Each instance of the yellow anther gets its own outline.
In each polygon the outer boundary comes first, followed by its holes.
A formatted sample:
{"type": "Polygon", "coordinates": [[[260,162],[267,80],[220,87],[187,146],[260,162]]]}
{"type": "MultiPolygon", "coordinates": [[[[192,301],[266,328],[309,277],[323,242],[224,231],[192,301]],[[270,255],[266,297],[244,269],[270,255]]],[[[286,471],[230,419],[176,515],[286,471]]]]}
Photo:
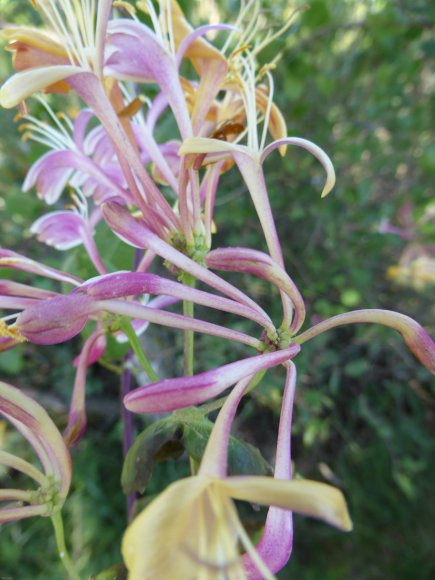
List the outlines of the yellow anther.
{"type": "Polygon", "coordinates": [[[259,70],[258,75],[258,79],[262,79],[263,76],[267,74],[267,72],[272,71],[276,69],[276,64],[274,63],[268,63],[264,65],[263,65],[261,69],[259,70]]]}
{"type": "Polygon", "coordinates": [[[142,0],[141,0],[136,3],[137,8],[146,14],[149,14],[149,7],[148,7],[146,2],[142,0]]]}
{"type": "Polygon", "coordinates": [[[12,326],[8,326],[4,320],[0,320],[0,337],[6,338],[10,338],[18,342],[25,342],[27,339],[20,333],[18,329],[12,326]]]}
{"type": "Polygon", "coordinates": [[[230,56],[230,59],[232,59],[236,57],[239,54],[247,50],[251,50],[253,48],[252,45],[248,44],[238,47],[230,56]]]}
{"type": "Polygon", "coordinates": [[[131,5],[127,2],[122,0],[115,0],[113,3],[113,7],[123,9],[129,14],[132,15],[136,14],[136,9],[131,5]]]}
{"type": "Polygon", "coordinates": [[[142,107],[143,101],[140,97],[137,97],[134,99],[126,106],[118,112],[118,116],[121,117],[128,118],[132,117],[138,113],[142,107]]]}
{"type": "Polygon", "coordinates": [[[27,140],[31,139],[33,135],[31,131],[25,131],[21,137],[21,140],[24,142],[28,141],[27,140]]]}

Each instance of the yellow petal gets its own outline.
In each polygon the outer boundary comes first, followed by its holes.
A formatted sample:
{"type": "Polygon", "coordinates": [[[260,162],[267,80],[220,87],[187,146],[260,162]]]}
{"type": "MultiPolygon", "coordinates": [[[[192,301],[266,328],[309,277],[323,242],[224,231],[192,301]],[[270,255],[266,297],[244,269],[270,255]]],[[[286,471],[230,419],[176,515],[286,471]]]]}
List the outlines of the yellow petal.
{"type": "Polygon", "coordinates": [[[194,154],[222,153],[226,153],[231,150],[245,150],[246,148],[242,146],[233,144],[229,142],[217,139],[213,139],[200,137],[191,137],[184,140],[179,150],[179,155],[194,154]]]}
{"type": "Polygon", "coordinates": [[[230,495],[235,499],[242,500],[262,505],[271,505],[320,519],[344,531],[350,531],[352,527],[345,500],[341,491],[329,485],[307,480],[284,481],[268,477],[229,477],[223,483],[227,488],[230,495]]]}
{"type": "Polygon", "coordinates": [[[56,66],[39,67],[27,70],[17,73],[7,80],[0,90],[0,105],[6,108],[13,108],[21,102],[35,93],[44,89],[49,86],[73,75],[85,72],[82,68],[76,66],[64,65],[54,65],[56,66]]]}
{"type": "Polygon", "coordinates": [[[67,53],[64,47],[60,43],[47,33],[38,29],[31,27],[24,26],[22,27],[7,27],[1,31],[0,38],[3,38],[7,40],[11,43],[8,48],[14,51],[14,42],[18,42],[24,45],[36,48],[55,56],[62,58],[68,59],[67,53]]]}
{"type": "Polygon", "coordinates": [[[122,542],[122,552],[125,563],[129,571],[129,580],[139,580],[159,578],[196,578],[197,568],[189,556],[178,549],[183,540],[186,524],[193,504],[209,484],[209,478],[199,477],[192,477],[174,482],[136,517],[127,529],[122,542]]]}

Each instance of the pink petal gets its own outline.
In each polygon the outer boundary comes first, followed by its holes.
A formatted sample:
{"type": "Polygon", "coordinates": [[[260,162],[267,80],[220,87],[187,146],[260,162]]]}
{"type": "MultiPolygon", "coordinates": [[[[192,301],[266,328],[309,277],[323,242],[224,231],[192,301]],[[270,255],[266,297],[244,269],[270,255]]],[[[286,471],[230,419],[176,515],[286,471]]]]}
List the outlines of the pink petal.
{"type": "MultiPolygon", "coordinates": [[[[293,543],[293,523],[292,512],[276,507],[269,507],[264,530],[256,549],[263,561],[272,573],[276,573],[285,566],[290,557],[293,543]]],[[[286,384],[283,397],[277,445],[274,477],[278,479],[290,480],[292,476],[291,453],[291,432],[293,408],[296,384],[296,366],[290,361],[287,368],[286,384]]],[[[245,555],[244,564],[250,580],[262,580],[256,565],[252,562],[251,558],[245,555]]]]}
{"type": "Polygon", "coordinates": [[[180,132],[184,139],[192,133],[190,121],[184,96],[180,83],[175,59],[160,42],[157,36],[146,26],[140,23],[121,19],[109,24],[109,44],[118,50],[113,52],[106,62],[106,74],[129,80],[140,82],[154,81],[159,85],[167,98],[178,124],[180,132]]]}
{"type": "Polygon", "coordinates": [[[67,250],[83,243],[83,237],[87,226],[85,221],[81,215],[70,211],[55,211],[41,217],[32,224],[31,228],[31,232],[37,236],[38,241],[42,242],[59,250],[67,250]]]}

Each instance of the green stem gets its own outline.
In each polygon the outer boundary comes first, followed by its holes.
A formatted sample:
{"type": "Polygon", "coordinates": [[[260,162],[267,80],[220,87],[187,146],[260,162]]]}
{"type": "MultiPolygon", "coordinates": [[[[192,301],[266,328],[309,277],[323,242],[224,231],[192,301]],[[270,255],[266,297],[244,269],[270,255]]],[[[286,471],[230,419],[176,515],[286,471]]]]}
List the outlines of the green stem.
{"type": "Polygon", "coordinates": [[[70,557],[65,544],[64,529],[61,511],[59,511],[50,517],[54,528],[56,540],[57,547],[60,559],[64,567],[68,573],[70,579],[75,580],[80,580],[80,577],[76,570],[73,562],[70,557]]]}
{"type": "Polygon", "coordinates": [[[158,376],[155,372],[150,362],[144,352],[139,338],[136,333],[131,323],[128,319],[124,318],[119,323],[120,329],[124,332],[128,339],[133,350],[141,365],[152,382],[157,382],[160,380],[158,376]]]}
{"type": "Polygon", "coordinates": [[[196,475],[198,472],[200,463],[195,461],[192,457],[189,457],[189,464],[192,476],[196,475]]]}
{"type": "MultiPolygon", "coordinates": [[[[190,330],[184,330],[184,376],[192,376],[194,373],[194,331],[190,330]]],[[[183,301],[183,315],[193,318],[194,316],[194,304],[189,301],[183,301]]],[[[195,279],[191,276],[186,274],[183,279],[184,284],[192,288],[195,288],[195,279]]]]}

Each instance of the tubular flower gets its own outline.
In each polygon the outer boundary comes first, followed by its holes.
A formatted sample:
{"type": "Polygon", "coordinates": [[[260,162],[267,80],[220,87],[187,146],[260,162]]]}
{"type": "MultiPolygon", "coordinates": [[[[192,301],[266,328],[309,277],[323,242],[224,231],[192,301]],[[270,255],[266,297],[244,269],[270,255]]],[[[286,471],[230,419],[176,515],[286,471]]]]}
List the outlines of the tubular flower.
{"type": "Polygon", "coordinates": [[[42,466],[42,471],[30,463],[11,454],[0,450],[0,464],[18,471],[34,480],[38,485],[37,489],[30,490],[0,489],[0,501],[9,503],[4,507],[0,507],[0,523],[16,520],[36,515],[47,516],[52,516],[60,510],[67,496],[71,481],[71,462],[69,453],[59,431],[44,409],[37,403],[18,389],[4,382],[0,382],[0,413],[14,425],[28,441],[35,451],[42,466]]]}
{"type": "Polygon", "coordinates": [[[352,526],[341,491],[327,485],[311,481],[287,481],[266,477],[234,476],[226,477],[227,450],[231,425],[239,402],[251,379],[249,377],[239,382],[228,398],[219,415],[205,451],[198,475],[171,484],[161,495],[139,514],[126,531],[122,545],[123,556],[128,569],[130,580],[140,580],[156,578],[198,578],[216,579],[223,577],[236,580],[248,578],[239,546],[241,546],[262,578],[269,579],[273,577],[267,565],[256,551],[240,520],[233,500],[240,500],[262,505],[270,505],[321,519],[347,532],[352,526]],[[145,538],[153,538],[153,542],[147,542],[145,538]]]}
{"type": "MultiPolygon", "coordinates": [[[[263,102],[264,113],[262,133],[260,139],[258,132],[258,91],[256,87],[255,64],[251,54],[245,58],[241,58],[241,72],[234,71],[237,88],[233,91],[237,98],[241,95],[245,112],[247,128],[234,142],[229,142],[219,139],[200,137],[190,137],[185,139],[179,151],[179,155],[207,155],[214,159],[218,159],[225,155],[230,155],[236,163],[249,191],[262,227],[266,241],[271,257],[280,267],[284,268],[283,255],[271,208],[262,165],[267,156],[277,148],[281,149],[287,145],[293,145],[306,149],[316,157],[322,164],[326,172],[326,180],[322,193],[322,197],[326,196],[331,190],[335,183],[335,172],[331,161],[324,151],[312,142],[298,137],[286,137],[278,139],[266,146],[266,140],[270,122],[273,100],[273,80],[270,72],[266,72],[269,82],[269,92],[266,106],[263,102]],[[246,135],[247,139],[246,145],[238,142],[246,135]]],[[[292,320],[292,302],[286,294],[281,291],[281,295],[284,308],[284,324],[290,327],[292,320]]]]}
{"type": "Polygon", "coordinates": [[[20,131],[24,131],[23,140],[29,139],[47,146],[50,150],[34,163],[30,168],[23,184],[23,191],[27,191],[36,185],[38,195],[49,205],[56,203],[59,199],[63,191],[68,184],[79,193],[98,190],[98,195],[94,196],[95,202],[117,195],[128,200],[128,194],[119,182],[119,176],[120,170],[115,159],[113,148],[110,156],[103,157],[90,147],[92,143],[92,132],[85,138],[85,133],[88,125],[93,115],[89,109],[82,110],[72,122],[64,113],[58,118],[46,100],[39,98],[39,102],[47,111],[49,118],[48,122],[41,121],[31,115],[26,115],[22,118],[25,122],[20,126],[20,131]],[[90,158],[93,152],[94,158],[90,158]]]}
{"type": "Polygon", "coordinates": [[[15,290],[22,294],[12,298],[8,307],[24,309],[21,313],[14,315],[17,319],[15,323],[8,327],[4,320],[0,330],[0,336],[23,341],[28,340],[36,344],[54,344],[66,341],[78,334],[89,319],[105,320],[107,326],[119,316],[153,323],[185,330],[191,330],[240,342],[261,350],[263,345],[260,340],[241,332],[184,315],[168,312],[162,309],[176,301],[186,299],[199,304],[243,316],[256,322],[269,329],[271,324],[269,319],[246,305],[202,291],[150,274],[142,273],[125,272],[100,276],[83,284],[71,293],[64,295],[57,294],[48,297],[43,293],[28,288],[15,290]],[[173,299],[167,302],[144,305],[136,301],[129,301],[121,299],[144,294],[157,294],[173,299]],[[31,293],[32,298],[26,298],[31,293]]]}
{"type": "Polygon", "coordinates": [[[353,311],[335,316],[322,322],[303,332],[299,335],[293,338],[294,342],[301,344],[330,329],[348,324],[369,323],[381,324],[397,331],[402,337],[408,348],[421,363],[424,366],[433,374],[435,374],[435,342],[418,322],[407,316],[397,312],[379,309],[370,309],[353,311]]]}

